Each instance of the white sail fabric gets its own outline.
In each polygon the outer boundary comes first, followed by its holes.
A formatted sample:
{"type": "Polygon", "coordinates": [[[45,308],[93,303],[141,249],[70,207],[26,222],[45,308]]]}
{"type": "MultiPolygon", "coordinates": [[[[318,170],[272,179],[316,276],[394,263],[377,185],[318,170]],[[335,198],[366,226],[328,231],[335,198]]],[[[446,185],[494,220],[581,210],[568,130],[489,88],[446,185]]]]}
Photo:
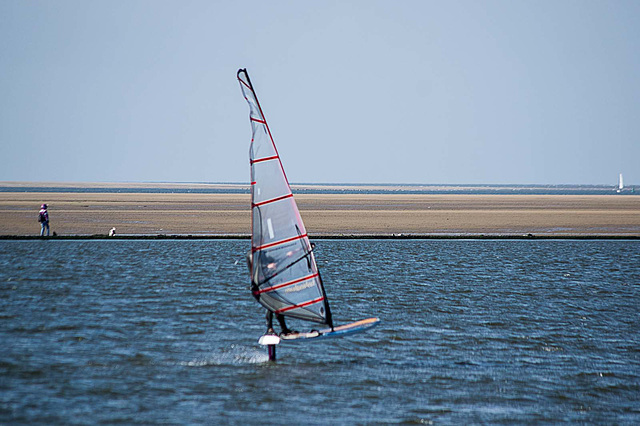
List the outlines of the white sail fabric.
{"type": "Polygon", "coordinates": [[[251,180],[252,228],[251,268],[252,288],[253,294],[262,305],[275,313],[325,324],[332,326],[331,316],[328,303],[309,240],[292,193],[270,131],[246,70],[240,69],[237,75],[243,94],[250,107],[250,119],[252,130],[252,139],[250,149],[251,180]]]}

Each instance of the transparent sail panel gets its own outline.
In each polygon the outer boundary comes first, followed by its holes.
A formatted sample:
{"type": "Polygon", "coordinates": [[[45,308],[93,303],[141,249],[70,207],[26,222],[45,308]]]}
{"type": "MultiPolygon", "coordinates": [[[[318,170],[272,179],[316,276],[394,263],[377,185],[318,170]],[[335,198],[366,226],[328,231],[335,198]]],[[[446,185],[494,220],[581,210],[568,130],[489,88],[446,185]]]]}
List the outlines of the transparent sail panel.
{"type": "Polygon", "coordinates": [[[322,323],[326,323],[326,302],[324,298],[317,269],[313,255],[309,251],[308,241],[305,237],[262,249],[254,253],[254,279],[258,282],[264,284],[258,286],[258,294],[260,302],[269,309],[275,312],[298,318],[322,323]]]}
{"type": "Polygon", "coordinates": [[[273,160],[258,162],[252,164],[252,182],[255,182],[252,186],[252,199],[254,204],[258,204],[284,196],[290,195],[291,193],[289,185],[285,178],[281,168],[280,162],[277,158],[273,160]],[[269,182],[269,184],[264,183],[269,182]]]}
{"type": "Polygon", "coordinates": [[[249,104],[252,133],[250,152],[251,175],[252,217],[252,265],[251,274],[254,285],[254,295],[263,306],[272,311],[284,315],[331,325],[331,318],[327,301],[310,243],[267,123],[246,71],[239,70],[238,77],[243,94],[249,104]]]}

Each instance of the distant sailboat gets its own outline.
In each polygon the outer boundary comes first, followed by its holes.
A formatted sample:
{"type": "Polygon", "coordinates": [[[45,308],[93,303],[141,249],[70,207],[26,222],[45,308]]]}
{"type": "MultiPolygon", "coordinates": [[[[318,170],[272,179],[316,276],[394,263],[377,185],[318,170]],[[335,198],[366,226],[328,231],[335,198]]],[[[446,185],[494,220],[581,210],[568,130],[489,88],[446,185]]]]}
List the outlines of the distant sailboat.
{"type": "MultiPolygon", "coordinates": [[[[286,340],[336,336],[365,330],[377,324],[379,319],[371,318],[342,326],[334,327],[331,311],[309,238],[295,201],[271,133],[246,69],[239,69],[237,76],[243,94],[249,105],[252,139],[250,148],[252,229],[250,267],[252,294],[262,306],[275,314],[291,317],[320,324],[328,328],[302,333],[295,333],[281,337],[286,340]]],[[[275,345],[280,343],[280,337],[269,332],[260,339],[261,344],[268,346],[270,359],[275,361],[275,345]]]]}
{"type": "Polygon", "coordinates": [[[622,172],[621,174],[620,172],[619,177],[618,189],[617,192],[620,193],[624,189],[623,178],[622,172]]]}

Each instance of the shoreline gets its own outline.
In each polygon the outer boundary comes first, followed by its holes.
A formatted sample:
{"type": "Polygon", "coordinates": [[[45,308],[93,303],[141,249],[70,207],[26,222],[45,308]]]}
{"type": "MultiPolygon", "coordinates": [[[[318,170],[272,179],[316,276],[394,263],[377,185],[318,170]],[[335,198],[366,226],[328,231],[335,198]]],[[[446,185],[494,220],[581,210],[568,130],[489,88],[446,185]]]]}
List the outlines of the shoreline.
{"type": "MultiPolygon", "coordinates": [[[[313,238],[394,238],[403,239],[538,238],[640,238],[640,196],[589,195],[477,194],[370,194],[316,194],[302,193],[295,197],[308,234],[313,238]]],[[[59,238],[95,238],[102,235],[106,237],[112,227],[116,227],[116,238],[247,238],[251,228],[250,197],[249,193],[172,193],[28,192],[0,192],[0,238],[39,238],[40,225],[37,221],[37,213],[42,203],[49,204],[51,233],[56,232],[59,238]]]]}
{"type": "MultiPolygon", "coordinates": [[[[482,234],[460,235],[455,234],[439,235],[398,235],[376,234],[325,235],[320,234],[316,235],[310,234],[309,239],[314,240],[626,240],[630,241],[640,240],[640,236],[632,235],[607,235],[597,234],[575,235],[534,235],[482,234]]],[[[96,234],[92,235],[70,235],[42,237],[38,236],[0,235],[0,241],[39,240],[248,240],[252,237],[248,234],[228,235],[122,235],[109,236],[105,234],[96,234]]]]}

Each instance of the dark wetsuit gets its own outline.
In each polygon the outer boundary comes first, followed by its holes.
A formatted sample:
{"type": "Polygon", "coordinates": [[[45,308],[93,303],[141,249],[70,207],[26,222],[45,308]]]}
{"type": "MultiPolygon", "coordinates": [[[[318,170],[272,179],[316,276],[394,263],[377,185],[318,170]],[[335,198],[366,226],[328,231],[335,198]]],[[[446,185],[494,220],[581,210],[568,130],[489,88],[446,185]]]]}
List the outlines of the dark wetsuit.
{"type": "MultiPolygon", "coordinates": [[[[286,325],[285,318],[282,314],[275,313],[276,319],[277,319],[281,328],[282,333],[290,333],[291,331],[286,325]]],[[[267,309],[266,317],[268,332],[273,332],[273,318],[274,314],[271,310],[267,309]]],[[[252,271],[252,262],[253,256],[251,250],[247,254],[247,264],[249,269],[250,275],[252,271]]],[[[252,288],[257,288],[257,284],[254,280],[254,276],[251,276],[252,288]]]]}

